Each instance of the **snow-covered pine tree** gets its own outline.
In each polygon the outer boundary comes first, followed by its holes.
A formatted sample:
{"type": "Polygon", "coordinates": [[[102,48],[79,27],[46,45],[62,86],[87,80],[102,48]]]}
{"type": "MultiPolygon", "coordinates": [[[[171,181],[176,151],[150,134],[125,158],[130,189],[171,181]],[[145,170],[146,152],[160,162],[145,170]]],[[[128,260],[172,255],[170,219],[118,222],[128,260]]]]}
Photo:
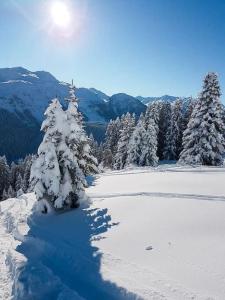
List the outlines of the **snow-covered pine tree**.
{"type": "Polygon", "coordinates": [[[142,153],[140,159],[140,165],[145,166],[153,166],[153,167],[157,166],[158,162],[157,149],[158,140],[157,142],[158,133],[157,135],[158,127],[153,118],[150,118],[148,121],[148,126],[146,130],[145,136],[143,142],[142,149],[142,153]]]}
{"type": "Polygon", "coordinates": [[[97,159],[93,156],[91,147],[90,146],[91,141],[89,139],[84,129],[81,115],[78,111],[78,103],[77,99],[75,95],[75,88],[72,83],[69,90],[70,95],[68,101],[68,107],[66,111],[67,120],[68,122],[69,130],[67,138],[67,142],[70,148],[75,154],[78,160],[78,163],[85,176],[98,173],[98,163],[97,159]]]}
{"type": "Polygon", "coordinates": [[[130,139],[134,129],[135,125],[135,117],[133,116],[128,112],[125,116],[122,116],[121,120],[120,139],[119,137],[117,152],[115,156],[114,165],[114,169],[123,169],[126,163],[128,154],[129,145],[130,139]]]}
{"type": "Polygon", "coordinates": [[[153,119],[155,123],[155,127],[157,135],[158,135],[159,131],[159,127],[160,115],[162,107],[162,102],[160,101],[155,101],[148,105],[145,115],[145,125],[146,129],[147,129],[151,119],[153,119]]]}
{"type": "Polygon", "coordinates": [[[1,200],[2,198],[3,192],[4,190],[8,190],[10,183],[10,170],[5,156],[1,156],[0,159],[0,190],[1,200]]]}
{"type": "Polygon", "coordinates": [[[23,179],[20,173],[19,173],[16,179],[15,188],[15,190],[16,192],[20,190],[21,188],[22,190],[23,179]]]}
{"type": "MultiPolygon", "coordinates": [[[[78,163],[77,153],[70,146],[67,139],[71,129],[69,127],[66,115],[57,99],[53,99],[45,113],[46,119],[43,121],[41,129],[45,133],[43,140],[38,149],[38,155],[31,168],[31,183],[36,194],[40,209],[44,212],[48,212],[53,207],[56,209],[61,209],[77,207],[79,205],[79,201],[84,195],[84,188],[85,180],[84,175],[78,163]]],[[[73,132],[73,136],[69,137],[76,139],[76,132],[73,132]]]]}
{"type": "MultiPolygon", "coordinates": [[[[120,136],[121,122],[120,118],[118,117],[117,116],[116,120],[110,120],[110,121],[107,127],[105,135],[105,141],[104,148],[106,149],[110,149],[113,155],[115,155],[117,151],[117,146],[119,139],[120,136]]],[[[124,115],[123,117],[121,119],[123,119],[124,115]]]]}
{"type": "Polygon", "coordinates": [[[10,198],[14,198],[16,196],[16,192],[15,191],[11,185],[9,185],[9,187],[7,191],[7,198],[6,199],[10,198]]]}
{"type": "Polygon", "coordinates": [[[124,116],[120,119],[118,116],[116,120],[110,120],[110,121],[107,127],[105,135],[105,142],[103,146],[104,150],[103,155],[103,166],[107,167],[112,168],[114,163],[114,159],[117,152],[118,143],[120,136],[120,132],[122,124],[121,120],[125,117],[124,116]],[[111,166],[110,164],[111,161],[111,166]],[[111,159],[110,157],[111,155],[111,159]]]}
{"type": "Polygon", "coordinates": [[[24,174],[24,168],[25,170],[24,161],[20,160],[17,163],[13,162],[11,163],[10,170],[10,183],[12,186],[13,190],[16,190],[16,182],[19,175],[23,178],[24,174]]]}
{"type": "Polygon", "coordinates": [[[166,143],[165,148],[163,154],[164,159],[169,160],[177,160],[179,156],[181,150],[182,142],[182,124],[183,120],[182,109],[182,100],[178,99],[172,105],[171,118],[166,134],[166,143]]]}
{"type": "Polygon", "coordinates": [[[135,165],[140,166],[141,164],[140,157],[141,159],[144,144],[145,144],[146,133],[145,126],[145,120],[143,114],[141,114],[137,124],[131,136],[128,149],[128,154],[126,164],[129,165],[135,165]]]}
{"type": "Polygon", "coordinates": [[[191,97],[189,98],[183,113],[183,119],[182,128],[183,132],[185,131],[190,120],[191,116],[192,113],[194,108],[195,102],[195,100],[191,97]]]}
{"type": "Polygon", "coordinates": [[[225,151],[223,134],[224,130],[224,125],[222,119],[222,106],[220,100],[221,93],[217,75],[213,72],[207,74],[203,83],[203,89],[198,99],[183,137],[183,150],[180,156],[179,163],[182,164],[219,165],[223,164],[223,155],[225,151]]]}
{"type": "Polygon", "coordinates": [[[157,155],[159,158],[159,160],[163,160],[164,159],[164,155],[163,154],[165,150],[166,144],[166,133],[170,125],[171,115],[171,106],[170,102],[166,101],[163,101],[161,105],[161,109],[159,117],[159,122],[158,145],[157,155]]]}
{"type": "Polygon", "coordinates": [[[28,192],[30,187],[30,176],[31,168],[33,161],[37,158],[33,155],[29,155],[25,157],[24,162],[24,173],[22,185],[22,189],[24,192],[28,192]]]}

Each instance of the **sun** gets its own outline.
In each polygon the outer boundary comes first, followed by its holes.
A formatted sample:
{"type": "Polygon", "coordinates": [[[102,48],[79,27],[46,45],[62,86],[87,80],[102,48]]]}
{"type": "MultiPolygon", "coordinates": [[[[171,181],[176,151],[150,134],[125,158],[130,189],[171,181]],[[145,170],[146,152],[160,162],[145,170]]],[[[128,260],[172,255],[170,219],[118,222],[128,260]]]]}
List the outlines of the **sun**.
{"type": "Polygon", "coordinates": [[[59,27],[63,29],[64,29],[68,28],[71,22],[71,16],[69,8],[63,1],[56,1],[51,4],[50,11],[52,20],[55,26],[59,27]]]}

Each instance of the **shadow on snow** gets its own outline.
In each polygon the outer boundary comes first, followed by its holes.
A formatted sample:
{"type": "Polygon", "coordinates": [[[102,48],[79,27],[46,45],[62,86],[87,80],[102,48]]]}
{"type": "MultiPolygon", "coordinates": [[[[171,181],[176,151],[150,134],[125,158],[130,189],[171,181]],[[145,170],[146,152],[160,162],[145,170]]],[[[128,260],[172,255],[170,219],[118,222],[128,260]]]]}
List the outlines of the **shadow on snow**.
{"type": "Polygon", "coordinates": [[[51,300],[55,299],[62,300],[85,299],[89,300],[134,299],[138,299],[138,297],[113,283],[102,278],[100,271],[102,255],[97,247],[92,245],[91,241],[103,238],[102,234],[106,232],[113,226],[119,225],[111,222],[111,218],[108,214],[107,209],[79,209],[62,214],[41,216],[33,214],[30,218],[28,222],[30,229],[27,235],[21,245],[17,247],[17,251],[21,253],[26,257],[27,261],[18,271],[13,289],[14,299],[19,300],[51,300]]]}

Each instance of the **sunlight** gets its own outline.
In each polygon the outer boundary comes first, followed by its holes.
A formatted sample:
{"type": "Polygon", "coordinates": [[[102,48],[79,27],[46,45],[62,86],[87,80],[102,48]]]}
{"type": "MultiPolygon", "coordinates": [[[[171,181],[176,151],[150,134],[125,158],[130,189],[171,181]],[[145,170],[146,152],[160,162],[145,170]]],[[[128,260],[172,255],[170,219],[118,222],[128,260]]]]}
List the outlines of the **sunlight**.
{"type": "Polygon", "coordinates": [[[57,2],[53,2],[51,6],[51,15],[53,23],[57,26],[61,28],[68,28],[71,23],[71,15],[68,7],[64,2],[60,1],[55,1],[57,2]]]}

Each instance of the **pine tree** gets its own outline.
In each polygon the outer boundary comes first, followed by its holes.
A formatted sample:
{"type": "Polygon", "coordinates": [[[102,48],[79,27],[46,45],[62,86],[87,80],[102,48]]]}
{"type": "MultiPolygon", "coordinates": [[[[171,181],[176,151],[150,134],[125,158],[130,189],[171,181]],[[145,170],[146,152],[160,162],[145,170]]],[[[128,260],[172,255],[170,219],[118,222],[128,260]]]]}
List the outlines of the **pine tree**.
{"type": "Polygon", "coordinates": [[[140,165],[145,166],[157,166],[158,162],[157,149],[157,131],[158,129],[154,119],[152,118],[148,120],[148,127],[147,127],[143,145],[142,154],[140,158],[140,165]]]}
{"type": "Polygon", "coordinates": [[[172,104],[171,119],[167,130],[166,137],[166,143],[164,151],[163,156],[166,160],[177,160],[181,151],[182,143],[182,124],[183,120],[182,109],[182,101],[179,99],[172,104]]]}
{"type": "Polygon", "coordinates": [[[68,108],[66,111],[67,119],[69,126],[69,133],[67,139],[67,141],[70,147],[76,154],[78,161],[79,166],[82,170],[85,176],[98,173],[98,162],[96,158],[92,154],[92,150],[90,146],[91,141],[88,138],[83,127],[82,117],[78,110],[78,104],[77,99],[75,95],[75,88],[72,84],[70,87],[70,96],[68,100],[69,104],[68,103],[68,108]]]}
{"type": "Polygon", "coordinates": [[[30,178],[31,168],[33,161],[37,158],[33,155],[29,155],[25,157],[24,162],[24,173],[22,185],[22,189],[24,192],[28,192],[30,189],[30,178]]]}
{"type": "Polygon", "coordinates": [[[169,102],[165,101],[163,101],[159,117],[159,125],[158,142],[158,146],[157,155],[161,161],[162,160],[164,159],[164,153],[166,146],[166,133],[170,125],[171,115],[171,105],[169,102]]]}
{"type": "Polygon", "coordinates": [[[13,198],[17,195],[16,194],[12,186],[10,184],[9,187],[7,191],[7,199],[9,198],[13,198]]]}
{"type": "Polygon", "coordinates": [[[126,163],[128,155],[129,144],[131,136],[133,132],[135,125],[135,121],[134,116],[131,116],[129,112],[124,116],[122,116],[121,120],[121,124],[120,137],[118,143],[118,147],[117,152],[115,156],[114,167],[116,169],[123,169],[126,163]]]}
{"type": "Polygon", "coordinates": [[[182,128],[183,132],[185,131],[190,120],[191,116],[192,113],[194,108],[195,102],[193,98],[191,97],[190,97],[186,106],[183,116],[183,121],[182,128]]]}
{"type": "Polygon", "coordinates": [[[10,170],[5,156],[1,156],[0,159],[0,192],[1,198],[2,200],[3,191],[8,189],[10,184],[10,170]]]}
{"type": "Polygon", "coordinates": [[[115,162],[115,156],[117,152],[118,144],[120,136],[121,127],[122,125],[122,121],[125,116],[122,116],[121,120],[118,116],[116,120],[110,120],[110,121],[107,127],[105,135],[105,142],[103,146],[103,157],[102,159],[104,168],[105,167],[112,168],[115,162]]]}
{"type": "Polygon", "coordinates": [[[77,141],[76,133],[76,127],[72,132],[68,122],[66,113],[62,109],[61,105],[57,99],[53,99],[52,103],[50,104],[45,113],[46,118],[42,124],[42,129],[45,134],[42,142],[38,150],[38,157],[34,162],[31,169],[31,181],[42,211],[46,212],[53,207],[56,209],[61,209],[77,207],[79,202],[84,195],[84,188],[85,180],[83,172],[79,166],[77,153],[69,142],[73,139],[77,141]]]}
{"type": "Polygon", "coordinates": [[[15,186],[15,190],[16,192],[20,190],[21,188],[22,190],[23,179],[20,173],[19,173],[17,178],[16,181],[15,186]]]}
{"type": "Polygon", "coordinates": [[[223,155],[225,151],[223,134],[224,130],[224,125],[222,121],[222,106],[220,102],[220,89],[218,79],[216,73],[208,73],[205,78],[203,84],[203,89],[196,104],[187,128],[184,133],[183,140],[183,150],[180,156],[179,163],[184,164],[216,165],[221,165],[223,162],[223,155]]]}
{"type": "Polygon", "coordinates": [[[128,155],[126,163],[127,165],[131,165],[133,164],[139,166],[141,165],[140,159],[142,154],[143,148],[144,142],[145,144],[146,133],[145,126],[144,117],[145,116],[141,115],[135,128],[132,134],[129,144],[128,151],[128,155]]]}

